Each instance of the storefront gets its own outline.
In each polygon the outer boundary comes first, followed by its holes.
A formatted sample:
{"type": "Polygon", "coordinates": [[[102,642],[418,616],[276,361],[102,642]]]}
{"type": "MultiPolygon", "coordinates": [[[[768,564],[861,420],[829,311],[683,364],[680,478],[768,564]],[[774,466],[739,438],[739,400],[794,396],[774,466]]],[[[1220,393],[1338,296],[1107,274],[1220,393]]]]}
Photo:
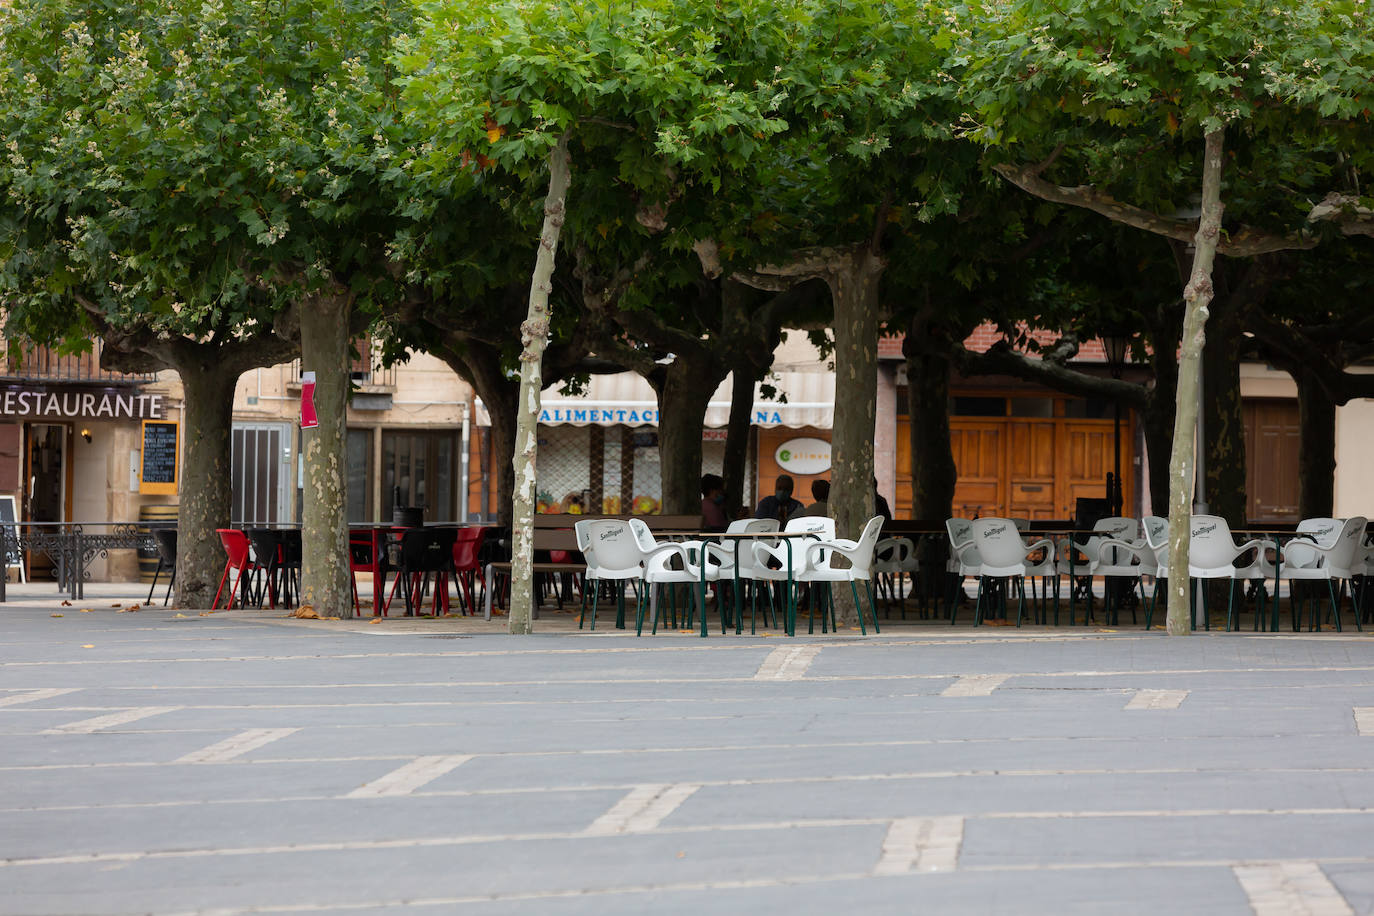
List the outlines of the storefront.
{"type": "MultiPolygon", "coordinates": [[[[566,397],[553,387],[542,392],[537,475],[537,511],[545,513],[654,513],[660,511],[662,494],[658,436],[659,408],[651,387],[641,376],[630,372],[593,377],[582,396],[566,397]]],[[[828,442],[833,418],[834,376],[830,372],[779,372],[767,382],[776,396],[766,399],[758,386],[751,414],[751,437],[744,491],[746,501],[752,504],[757,493],[769,492],[778,473],[777,446],[786,440],[804,436],[828,442]]],[[[712,397],[704,420],[702,473],[722,473],[730,403],[731,380],[727,376],[712,397]]],[[[486,413],[479,401],[478,424],[486,425],[486,413]]],[[[807,493],[802,484],[811,477],[802,477],[798,492],[807,493]]],[[[828,468],[816,476],[828,476],[828,468]]]]}
{"type": "MultiPolygon", "coordinates": [[[[0,380],[0,502],[7,503],[1,511],[18,521],[38,523],[80,522],[98,533],[105,524],[135,521],[144,505],[175,503],[179,434],[179,411],[164,390],[147,385],[153,378],[82,380],[8,377],[0,380]]],[[[91,564],[91,575],[132,576],[137,570],[136,558],[115,552],[91,564]]],[[[26,556],[28,576],[43,578],[51,573],[51,560],[40,553],[26,556]]]]}

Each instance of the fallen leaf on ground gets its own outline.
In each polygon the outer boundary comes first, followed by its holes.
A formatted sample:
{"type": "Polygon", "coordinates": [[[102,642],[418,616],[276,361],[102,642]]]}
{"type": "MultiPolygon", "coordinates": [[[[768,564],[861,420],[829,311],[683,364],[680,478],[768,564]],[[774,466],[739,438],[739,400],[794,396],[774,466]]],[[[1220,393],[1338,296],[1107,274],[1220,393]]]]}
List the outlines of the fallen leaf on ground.
{"type": "Polygon", "coordinates": [[[86,608],[82,609],[80,609],[80,613],[92,613],[92,609],[86,608]]]}
{"type": "Polygon", "coordinates": [[[67,607],[71,606],[72,602],[68,600],[63,600],[60,606],[67,607]]]}
{"type": "Polygon", "coordinates": [[[325,620],[338,621],[342,619],[341,617],[335,616],[324,617],[325,620]]]}
{"type": "Polygon", "coordinates": [[[203,617],[210,616],[212,612],[206,611],[198,613],[198,616],[203,617]]]}
{"type": "Polygon", "coordinates": [[[140,610],[141,607],[135,606],[127,609],[119,610],[120,613],[132,612],[136,612],[140,610]]]}
{"type": "Polygon", "coordinates": [[[60,618],[64,616],[63,614],[59,613],[53,613],[49,616],[56,618],[60,618]]]}
{"type": "Polygon", "coordinates": [[[312,605],[302,605],[295,609],[291,616],[301,619],[319,619],[319,616],[312,605]]]}
{"type": "Polygon", "coordinates": [[[140,604],[134,604],[127,607],[127,611],[136,611],[142,608],[140,604]]]}
{"type": "Polygon", "coordinates": [[[375,618],[369,621],[370,625],[378,625],[382,623],[382,618],[375,618]]]}
{"type": "Polygon", "coordinates": [[[184,618],[187,616],[178,612],[175,616],[177,618],[184,618]]]}
{"type": "Polygon", "coordinates": [[[94,644],[86,644],[81,646],[83,647],[81,648],[88,649],[94,648],[94,644]]]}

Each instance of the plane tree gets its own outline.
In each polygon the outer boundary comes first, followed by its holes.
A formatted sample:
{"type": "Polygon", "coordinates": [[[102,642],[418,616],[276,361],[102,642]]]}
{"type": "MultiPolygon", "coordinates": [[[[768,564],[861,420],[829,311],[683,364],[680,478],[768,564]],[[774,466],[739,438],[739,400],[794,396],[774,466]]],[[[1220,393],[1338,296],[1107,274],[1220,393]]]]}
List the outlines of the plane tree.
{"type": "MultiPolygon", "coordinates": [[[[1368,234],[1374,227],[1368,204],[1343,176],[1366,155],[1370,83],[1371,37],[1364,4],[1212,0],[1187,5],[1155,0],[1126,7],[1100,0],[1059,7],[1033,0],[973,4],[961,12],[950,59],[966,108],[965,135],[986,145],[1001,177],[1040,199],[1089,210],[1114,221],[1192,246],[1192,265],[1182,294],[1185,304],[1170,478],[1171,554],[1188,554],[1199,371],[1203,358],[1204,331],[1214,297],[1215,257],[1239,258],[1315,246],[1326,233],[1368,234]]],[[[1170,585],[1169,632],[1187,632],[1186,576],[1180,573],[1170,585]]]]}
{"type": "Polygon", "coordinates": [[[707,183],[740,166],[781,123],[769,115],[772,98],[765,88],[731,83],[716,43],[721,34],[733,31],[732,11],[682,0],[650,0],[630,6],[608,2],[536,6],[505,0],[488,4],[422,3],[423,19],[399,57],[414,118],[431,132],[425,163],[438,174],[479,168],[529,187],[545,185],[543,219],[520,342],[521,375],[514,462],[512,632],[530,632],[534,468],[542,359],[550,333],[549,303],[563,226],[597,210],[594,197],[570,208],[569,195],[576,201],[573,162],[587,161],[596,175],[597,163],[614,162],[617,193],[637,194],[649,214],[676,176],[688,172],[707,183]]]}

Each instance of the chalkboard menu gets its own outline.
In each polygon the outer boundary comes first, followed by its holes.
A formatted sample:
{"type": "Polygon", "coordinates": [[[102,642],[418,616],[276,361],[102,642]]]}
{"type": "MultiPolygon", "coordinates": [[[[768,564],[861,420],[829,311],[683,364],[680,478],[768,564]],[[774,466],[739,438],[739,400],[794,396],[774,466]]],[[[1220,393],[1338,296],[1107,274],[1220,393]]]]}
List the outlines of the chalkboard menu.
{"type": "Polygon", "coordinates": [[[5,566],[19,566],[22,571],[23,555],[19,547],[15,496],[0,496],[0,527],[4,528],[6,537],[5,542],[6,551],[5,566]]]}
{"type": "Polygon", "coordinates": [[[139,493],[152,494],[175,494],[177,490],[178,445],[179,427],[175,422],[144,421],[142,425],[143,436],[139,493]]]}

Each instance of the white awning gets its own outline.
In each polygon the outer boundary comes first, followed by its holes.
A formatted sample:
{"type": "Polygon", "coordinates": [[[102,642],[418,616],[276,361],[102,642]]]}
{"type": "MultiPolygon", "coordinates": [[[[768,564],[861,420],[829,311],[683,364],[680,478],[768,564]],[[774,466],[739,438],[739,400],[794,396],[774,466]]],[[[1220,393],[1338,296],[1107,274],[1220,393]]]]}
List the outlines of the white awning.
{"type": "MultiPolygon", "coordinates": [[[[541,396],[540,423],[544,425],[658,426],[658,405],[652,389],[636,372],[592,376],[584,396],[567,397],[560,394],[557,387],[546,389],[541,396]]],[[[777,400],[764,400],[756,384],[751,420],[753,426],[830,429],[833,424],[834,400],[834,374],[829,372],[783,372],[771,377],[767,384],[776,390],[777,400]]],[[[728,425],[732,380],[728,375],[714,393],[705,416],[705,427],[722,428],[728,425]]],[[[477,424],[490,425],[486,410],[479,400],[477,406],[477,424]]]]}

